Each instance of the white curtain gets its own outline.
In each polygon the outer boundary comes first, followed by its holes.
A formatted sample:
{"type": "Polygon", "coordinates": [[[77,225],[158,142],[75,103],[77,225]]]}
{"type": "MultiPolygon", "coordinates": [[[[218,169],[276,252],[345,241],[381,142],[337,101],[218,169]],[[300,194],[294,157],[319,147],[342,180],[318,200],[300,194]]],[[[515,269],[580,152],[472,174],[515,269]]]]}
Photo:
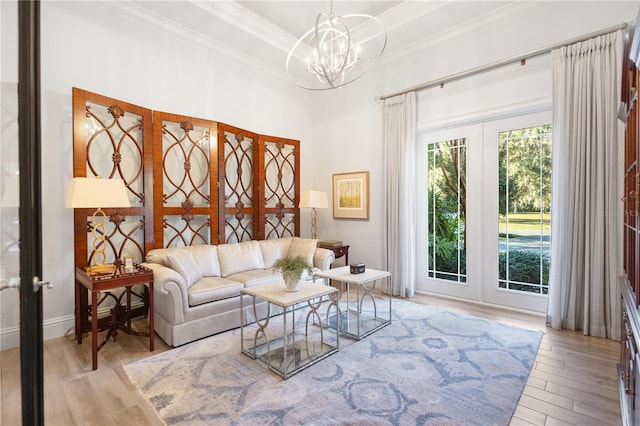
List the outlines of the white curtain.
{"type": "Polygon", "coordinates": [[[622,271],[622,213],[623,141],[624,133],[622,123],[617,120],[621,89],[623,35],[622,30],[552,51],[553,65],[553,105],[552,204],[551,233],[552,237],[550,283],[547,316],[547,323],[555,329],[583,330],[585,335],[620,339],[620,294],[616,278],[622,271]]]}
{"type": "Polygon", "coordinates": [[[416,106],[415,91],[384,100],[383,119],[384,133],[383,138],[384,172],[383,176],[386,212],[386,268],[391,274],[393,296],[412,297],[415,291],[416,240],[415,165],[416,115],[416,106]]]}

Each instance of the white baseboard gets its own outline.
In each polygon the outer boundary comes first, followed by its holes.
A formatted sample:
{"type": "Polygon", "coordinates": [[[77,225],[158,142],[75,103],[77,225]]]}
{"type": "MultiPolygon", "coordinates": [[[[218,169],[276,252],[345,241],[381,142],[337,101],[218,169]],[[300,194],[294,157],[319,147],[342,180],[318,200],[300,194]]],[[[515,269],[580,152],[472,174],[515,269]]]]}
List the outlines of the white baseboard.
{"type": "MultiPolygon", "coordinates": [[[[43,324],[43,340],[47,340],[64,336],[68,331],[73,329],[75,322],[75,317],[73,315],[46,320],[43,324]]],[[[20,343],[20,331],[19,326],[14,326],[12,327],[4,328],[0,330],[0,350],[4,350],[18,347],[20,343]]]]}
{"type": "MultiPolygon", "coordinates": [[[[50,319],[43,322],[43,339],[44,341],[65,336],[68,332],[74,334],[75,320],[75,315],[68,315],[66,316],[50,319]]],[[[13,326],[0,329],[0,350],[4,350],[18,347],[20,343],[20,331],[19,326],[13,326]]],[[[98,310],[98,316],[100,317],[109,315],[111,307],[107,306],[98,310]]],[[[132,303],[131,307],[135,308],[143,306],[142,302],[132,303]]]]}

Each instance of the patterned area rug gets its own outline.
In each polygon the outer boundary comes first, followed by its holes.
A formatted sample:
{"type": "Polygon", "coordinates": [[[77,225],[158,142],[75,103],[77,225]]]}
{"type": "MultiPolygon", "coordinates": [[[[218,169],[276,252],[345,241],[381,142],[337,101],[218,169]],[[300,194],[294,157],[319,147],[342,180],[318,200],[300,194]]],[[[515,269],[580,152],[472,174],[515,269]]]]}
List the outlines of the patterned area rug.
{"type": "MultiPolygon", "coordinates": [[[[517,405],[541,341],[542,333],[404,301],[393,300],[393,323],[360,341],[340,338],[340,351],[284,381],[261,362],[253,360],[240,352],[240,331],[235,330],[214,336],[126,365],[125,369],[131,380],[165,424],[247,425],[268,424],[340,425],[462,424],[469,425],[508,424],[517,405]]],[[[281,320],[282,315],[272,318],[272,324],[281,320]]]]}

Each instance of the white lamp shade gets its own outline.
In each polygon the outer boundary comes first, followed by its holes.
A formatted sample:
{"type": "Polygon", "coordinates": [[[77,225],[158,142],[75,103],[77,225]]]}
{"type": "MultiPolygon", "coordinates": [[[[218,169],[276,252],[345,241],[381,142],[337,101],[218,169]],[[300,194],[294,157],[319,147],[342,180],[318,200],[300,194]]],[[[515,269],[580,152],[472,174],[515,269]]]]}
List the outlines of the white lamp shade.
{"type": "Polygon", "coordinates": [[[299,206],[301,208],[328,208],[328,204],[326,192],[309,190],[310,191],[303,191],[301,194],[299,206]]]}
{"type": "Polygon", "coordinates": [[[113,179],[91,178],[77,177],[72,179],[67,190],[66,208],[105,208],[130,207],[130,203],[123,179],[113,179]]]}

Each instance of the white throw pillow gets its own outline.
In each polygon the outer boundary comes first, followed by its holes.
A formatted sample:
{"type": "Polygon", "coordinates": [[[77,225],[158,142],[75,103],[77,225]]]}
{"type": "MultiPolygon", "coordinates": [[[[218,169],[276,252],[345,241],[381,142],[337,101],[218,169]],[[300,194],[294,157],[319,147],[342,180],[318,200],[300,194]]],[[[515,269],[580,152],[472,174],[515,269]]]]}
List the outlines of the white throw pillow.
{"type": "Polygon", "coordinates": [[[288,252],[291,241],[291,237],[288,237],[275,239],[265,240],[258,241],[260,246],[264,262],[265,268],[271,268],[276,260],[286,257],[288,252]]]}
{"type": "Polygon", "coordinates": [[[317,245],[317,239],[305,239],[297,237],[294,237],[291,242],[288,252],[287,256],[291,257],[302,256],[307,262],[311,266],[313,266],[314,257],[317,245]]]}
{"type": "Polygon", "coordinates": [[[195,261],[201,271],[203,277],[220,277],[220,269],[216,247],[212,245],[195,245],[190,247],[195,261]]]}
{"type": "Polygon", "coordinates": [[[187,287],[190,287],[202,278],[202,273],[195,261],[193,254],[188,248],[173,251],[167,255],[168,266],[178,272],[185,280],[187,287]]]}
{"type": "Polygon", "coordinates": [[[257,269],[264,269],[264,262],[260,246],[257,241],[253,240],[244,242],[223,244],[217,246],[218,258],[222,277],[241,272],[257,269]]]}

